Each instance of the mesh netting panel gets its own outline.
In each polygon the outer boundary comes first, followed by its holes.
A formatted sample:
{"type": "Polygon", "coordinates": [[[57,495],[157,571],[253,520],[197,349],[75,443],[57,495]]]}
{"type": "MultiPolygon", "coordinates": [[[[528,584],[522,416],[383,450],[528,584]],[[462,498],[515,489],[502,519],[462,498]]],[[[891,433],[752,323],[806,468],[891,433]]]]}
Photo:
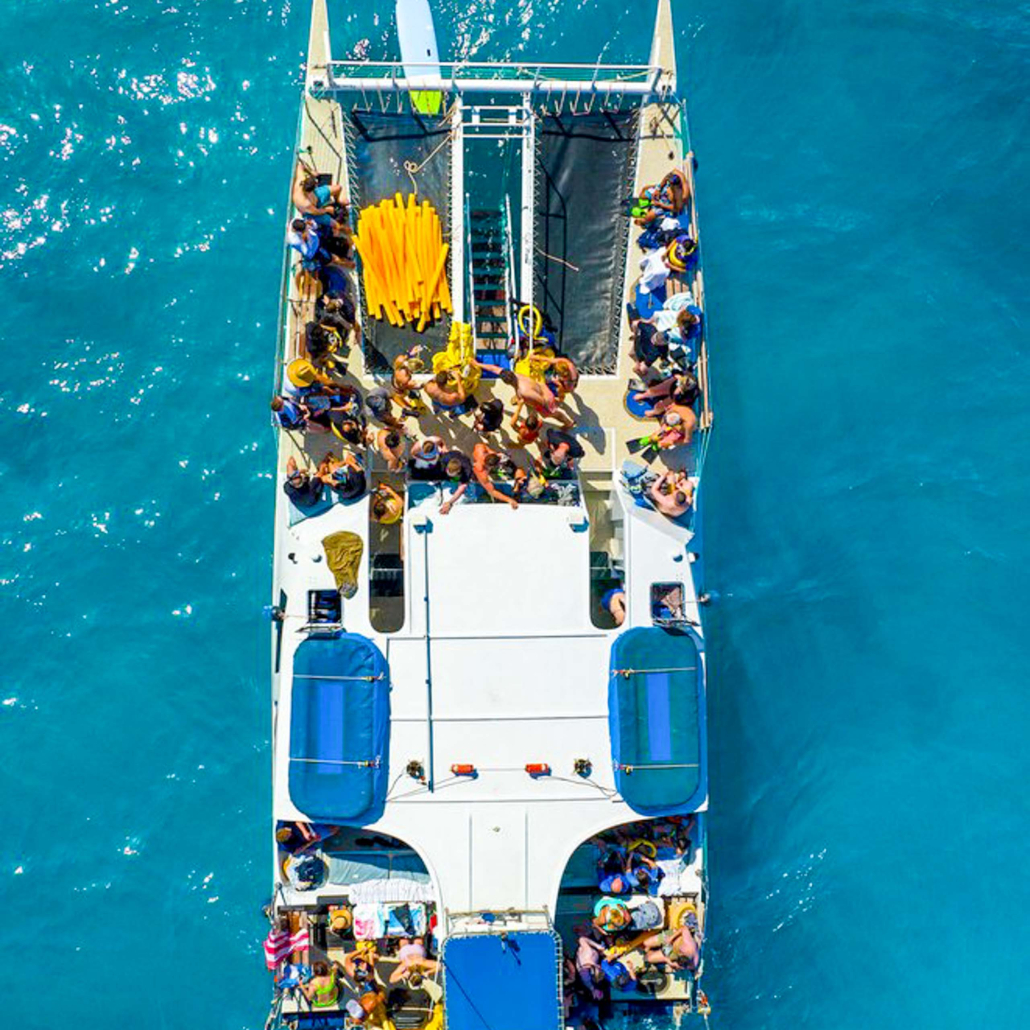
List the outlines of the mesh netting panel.
{"type": "MultiPolygon", "coordinates": [[[[403,163],[426,164],[415,176],[418,187],[418,201],[428,200],[439,215],[445,243],[450,237],[450,180],[451,146],[446,142],[449,125],[442,119],[403,113],[369,112],[354,110],[344,119],[351,193],[355,209],[360,209],[400,193],[405,200],[412,189],[412,181],[403,163]]],[[[447,315],[420,334],[408,325],[399,327],[369,317],[366,309],[364,320],[364,343],[366,364],[372,371],[384,371],[391,366],[394,358],[419,342],[435,351],[445,346],[449,322],[447,315]]]]}
{"type": "Polygon", "coordinates": [[[598,374],[616,371],[623,280],[629,223],[621,203],[632,192],[635,170],[637,112],[632,112],[543,115],[538,120],[535,281],[537,305],[547,312],[557,331],[561,350],[575,361],[582,372],[598,374]]]}

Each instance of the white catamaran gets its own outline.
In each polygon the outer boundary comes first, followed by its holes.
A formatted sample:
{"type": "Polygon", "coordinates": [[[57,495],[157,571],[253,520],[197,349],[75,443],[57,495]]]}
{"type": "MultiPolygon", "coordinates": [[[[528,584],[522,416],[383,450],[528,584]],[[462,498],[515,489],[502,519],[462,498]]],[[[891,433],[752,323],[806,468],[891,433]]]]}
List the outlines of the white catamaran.
{"type": "Polygon", "coordinates": [[[326,0],[314,1],[287,230],[273,416],[278,448],[272,617],[273,889],[265,954],[275,985],[267,1027],[445,1027],[449,1030],[545,1030],[709,1012],[701,981],[707,918],[707,780],[700,480],[712,422],[693,160],[676,72],[670,0],[659,0],[648,65],[442,62],[427,0],[397,2],[400,62],[332,59],[326,0]]]}

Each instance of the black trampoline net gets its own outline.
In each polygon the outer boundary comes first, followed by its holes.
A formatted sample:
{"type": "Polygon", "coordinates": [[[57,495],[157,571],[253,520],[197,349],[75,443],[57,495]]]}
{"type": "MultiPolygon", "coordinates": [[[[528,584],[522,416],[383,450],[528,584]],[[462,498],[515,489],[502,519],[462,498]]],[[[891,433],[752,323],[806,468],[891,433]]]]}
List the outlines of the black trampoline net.
{"type": "MultiPolygon", "coordinates": [[[[412,178],[405,169],[405,161],[417,166],[425,164],[415,175],[419,201],[428,200],[439,215],[445,242],[450,238],[450,198],[451,146],[447,139],[449,125],[441,118],[424,117],[409,113],[390,113],[353,110],[344,120],[351,198],[355,211],[400,193],[405,200],[412,189],[412,178]]],[[[450,319],[446,316],[420,333],[409,325],[394,327],[387,321],[369,317],[362,292],[365,362],[370,371],[381,372],[392,367],[393,359],[417,343],[423,343],[432,351],[441,350],[446,343],[450,319]]]]}
{"type": "Polygon", "coordinates": [[[622,296],[629,223],[622,204],[632,191],[635,173],[637,112],[540,115],[537,124],[537,170],[535,228],[535,302],[552,321],[561,348],[585,374],[610,374],[616,372],[622,296]]]}

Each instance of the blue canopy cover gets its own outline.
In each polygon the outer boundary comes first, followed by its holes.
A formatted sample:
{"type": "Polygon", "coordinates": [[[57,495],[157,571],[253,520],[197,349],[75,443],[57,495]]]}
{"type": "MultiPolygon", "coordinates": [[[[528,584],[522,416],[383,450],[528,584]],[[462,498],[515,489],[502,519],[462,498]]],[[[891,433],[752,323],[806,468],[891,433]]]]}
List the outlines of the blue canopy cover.
{"type": "Polygon", "coordinates": [[[294,805],[312,819],[339,824],[363,825],[380,819],[385,803],[387,787],[390,708],[388,667],[385,659],[373,642],[358,634],[344,634],[334,637],[313,637],[301,642],[294,655],[290,739],[289,792],[294,805]]]}

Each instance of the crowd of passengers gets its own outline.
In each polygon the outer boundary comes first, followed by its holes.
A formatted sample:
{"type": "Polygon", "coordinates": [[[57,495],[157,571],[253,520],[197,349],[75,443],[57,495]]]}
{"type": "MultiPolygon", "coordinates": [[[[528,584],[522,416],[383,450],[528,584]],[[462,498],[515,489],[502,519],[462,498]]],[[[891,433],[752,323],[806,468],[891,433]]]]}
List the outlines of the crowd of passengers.
{"type": "MultiPolygon", "coordinates": [[[[574,478],[575,463],[585,455],[573,416],[564,402],[576,392],[580,376],[572,360],[562,355],[535,360],[537,376],[474,361],[479,373],[490,373],[514,392],[511,410],[499,397],[479,398],[469,387],[468,367],[428,373],[418,346],[394,359],[391,380],[363,394],[355,385],[344,382],[347,352],[360,338],[349,271],[354,267],[347,203],[340,188],[301,163],[295,181],[292,200],[297,212],[286,241],[299,254],[298,285],[315,296],[314,318],[304,326],[304,356],[288,364],[281,393],[272,399],[273,416],[282,428],[298,433],[333,434],[341,443],[316,466],[302,467],[291,457],[283,489],[300,509],[315,507],[331,493],[345,501],[362,497],[368,490],[363,453],[372,448],[394,473],[406,472],[411,479],[451,484],[453,489],[439,510],[446,515],[474,481],[488,498],[517,507],[521,499],[547,499],[550,480],[574,478]],[[434,430],[442,417],[462,421],[482,438],[469,453],[447,446],[434,430]]],[[[700,393],[695,371],[701,333],[701,312],[688,289],[666,295],[668,278],[688,275],[696,262],[696,242],[689,236],[690,179],[682,170],[672,169],[658,185],[645,190],[632,212],[642,232],[637,242],[645,254],[628,308],[634,374],[628,388],[643,417],[656,420],[647,445],[669,459],[692,440],[698,421],[695,409],[700,393]]],[[[639,479],[638,493],[657,510],[672,519],[690,512],[694,487],[685,469],[647,470],[639,479]]],[[[372,516],[387,525],[401,519],[405,502],[397,490],[384,482],[375,488],[371,502],[372,516]]]]}
{"type": "Polygon", "coordinates": [[[697,972],[700,964],[701,934],[696,897],[684,899],[665,909],[652,900],[661,893],[664,865],[681,861],[691,853],[695,822],[692,815],[631,824],[601,833],[590,842],[597,849],[596,878],[599,895],[594,904],[592,921],[575,927],[576,951],[564,955],[564,992],[567,1026],[589,1026],[605,1014],[613,990],[647,992],[656,974],[678,971],[697,972]]]}

